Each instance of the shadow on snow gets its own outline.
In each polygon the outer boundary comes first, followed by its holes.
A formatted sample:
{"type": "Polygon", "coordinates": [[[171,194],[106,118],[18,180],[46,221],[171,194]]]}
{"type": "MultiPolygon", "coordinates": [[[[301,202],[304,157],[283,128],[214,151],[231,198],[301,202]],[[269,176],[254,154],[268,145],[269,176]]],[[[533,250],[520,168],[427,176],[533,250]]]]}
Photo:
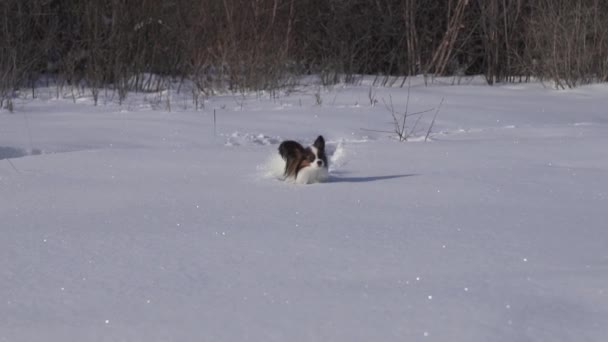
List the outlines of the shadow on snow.
{"type": "Polygon", "coordinates": [[[330,183],[354,183],[371,182],[378,181],[387,180],[406,177],[419,176],[419,174],[401,174],[397,175],[374,176],[360,177],[343,177],[331,176],[328,181],[330,183]]]}

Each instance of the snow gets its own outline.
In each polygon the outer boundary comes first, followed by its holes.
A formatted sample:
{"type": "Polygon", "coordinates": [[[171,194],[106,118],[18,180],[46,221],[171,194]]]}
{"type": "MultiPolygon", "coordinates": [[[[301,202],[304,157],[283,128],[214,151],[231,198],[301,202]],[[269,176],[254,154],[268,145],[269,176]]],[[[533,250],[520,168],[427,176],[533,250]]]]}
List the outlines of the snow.
{"type": "Polygon", "coordinates": [[[595,85],[562,92],[546,88],[541,83],[485,86],[476,81],[456,86],[438,81],[427,86],[418,78],[412,80],[409,112],[431,109],[444,100],[428,142],[423,142],[433,113],[424,114],[409,142],[399,142],[391,132],[393,120],[383,101],[391,97],[396,110],[405,110],[407,89],[373,87],[367,79],[359,85],[340,85],[320,90],[321,104],[317,102],[318,86],[304,86],[278,94],[219,94],[206,99],[204,110],[195,110],[187,95],[173,94],[170,113],[157,93],[131,94],[123,105],[108,97],[95,106],[90,95],[56,97],[56,88],[40,89],[35,100],[25,95],[15,102],[15,113],[0,113],[0,341],[510,341],[604,341],[608,335],[608,215],[608,85],[595,85]],[[277,180],[277,147],[284,138],[311,144],[320,133],[326,137],[331,176],[326,183],[306,185],[288,183],[277,180]],[[370,101],[370,86],[377,101],[370,101]]]}

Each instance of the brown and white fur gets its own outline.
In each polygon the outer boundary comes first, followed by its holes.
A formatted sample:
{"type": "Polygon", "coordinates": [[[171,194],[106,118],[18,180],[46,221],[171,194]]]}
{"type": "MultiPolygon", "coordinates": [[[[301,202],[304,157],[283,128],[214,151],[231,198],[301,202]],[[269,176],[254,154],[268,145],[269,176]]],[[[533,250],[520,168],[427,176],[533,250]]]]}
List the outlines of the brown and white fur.
{"type": "Polygon", "coordinates": [[[305,184],[316,183],[325,181],[329,178],[327,157],[325,153],[325,142],[323,136],[318,136],[312,146],[305,148],[299,143],[291,140],[283,141],[278,148],[279,153],[285,162],[284,175],[285,180],[301,184],[305,184]]]}

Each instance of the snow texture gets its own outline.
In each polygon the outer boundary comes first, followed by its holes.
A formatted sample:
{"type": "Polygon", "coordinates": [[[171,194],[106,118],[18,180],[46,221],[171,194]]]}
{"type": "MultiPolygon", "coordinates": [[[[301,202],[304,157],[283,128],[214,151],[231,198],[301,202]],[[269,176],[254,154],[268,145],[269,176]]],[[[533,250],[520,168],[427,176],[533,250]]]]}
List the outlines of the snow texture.
{"type": "Polygon", "coordinates": [[[195,111],[186,93],[171,95],[171,113],[157,107],[159,94],[131,94],[123,105],[104,97],[96,107],[89,95],[58,97],[53,86],[15,100],[15,113],[0,113],[0,341],[293,341],[300,341],[601,342],[608,338],[608,85],[596,85],[560,92],[536,83],[488,86],[475,79],[458,87],[412,79],[409,112],[434,108],[445,97],[428,142],[423,142],[433,113],[422,116],[408,142],[400,143],[391,132],[393,119],[381,100],[391,97],[396,111],[406,108],[407,88],[375,88],[376,101],[369,100],[370,79],[358,85],[340,85],[321,91],[322,105],[315,100],[316,85],[278,94],[220,94],[206,99],[203,110],[195,111]],[[302,186],[282,181],[278,143],[289,138],[309,145],[321,133],[326,139],[330,170],[328,182],[302,186]]]}

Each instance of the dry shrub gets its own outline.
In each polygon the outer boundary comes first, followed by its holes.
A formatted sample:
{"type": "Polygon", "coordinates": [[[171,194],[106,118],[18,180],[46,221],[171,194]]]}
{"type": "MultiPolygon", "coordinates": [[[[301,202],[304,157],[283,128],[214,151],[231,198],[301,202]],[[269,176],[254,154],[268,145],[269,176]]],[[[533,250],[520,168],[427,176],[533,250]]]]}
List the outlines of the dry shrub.
{"type": "Polygon", "coordinates": [[[130,91],[156,91],[175,81],[191,80],[198,92],[206,94],[223,87],[235,91],[277,89],[293,83],[302,74],[319,74],[326,85],[338,82],[356,82],[360,74],[376,74],[379,85],[393,85],[397,77],[425,73],[436,75],[484,74],[489,83],[523,81],[534,77],[551,80],[559,87],[572,87],[585,83],[608,80],[608,2],[601,0],[446,0],[438,1],[404,0],[117,0],[102,1],[57,0],[2,0],[0,4],[0,100],[6,103],[23,87],[35,88],[37,80],[46,75],[56,80],[59,87],[88,88],[96,101],[101,90],[116,92],[122,101],[130,91]]]}

